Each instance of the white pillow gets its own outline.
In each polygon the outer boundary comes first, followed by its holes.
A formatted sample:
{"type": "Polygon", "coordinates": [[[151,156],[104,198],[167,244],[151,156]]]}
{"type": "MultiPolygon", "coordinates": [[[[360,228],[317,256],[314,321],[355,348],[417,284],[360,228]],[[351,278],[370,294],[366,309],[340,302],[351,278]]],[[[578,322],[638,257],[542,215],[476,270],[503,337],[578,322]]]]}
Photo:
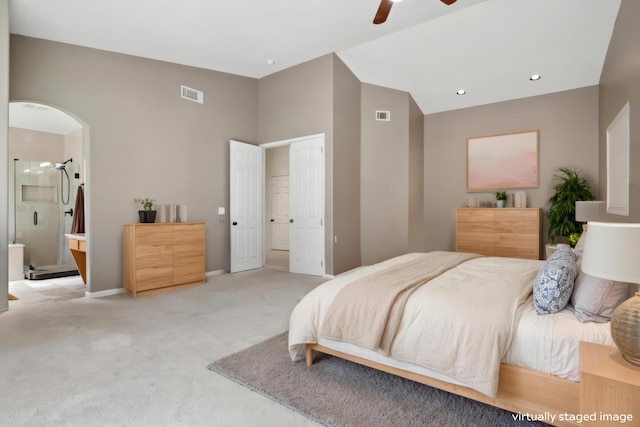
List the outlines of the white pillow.
{"type": "Polygon", "coordinates": [[[629,283],[619,282],[599,278],[580,272],[576,280],[571,298],[571,302],[575,309],[575,316],[581,322],[596,322],[601,323],[609,321],[615,308],[628,298],[629,283]]]}

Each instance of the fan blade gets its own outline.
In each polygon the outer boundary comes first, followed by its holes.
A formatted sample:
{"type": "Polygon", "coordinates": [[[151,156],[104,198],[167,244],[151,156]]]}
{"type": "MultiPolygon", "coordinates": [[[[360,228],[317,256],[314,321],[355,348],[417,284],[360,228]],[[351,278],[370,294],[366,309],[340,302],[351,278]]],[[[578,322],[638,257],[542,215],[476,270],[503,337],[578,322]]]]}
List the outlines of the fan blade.
{"type": "Polygon", "coordinates": [[[450,5],[456,2],[456,0],[441,0],[444,4],[449,5],[450,5]]]}
{"type": "Polygon", "coordinates": [[[393,4],[393,0],[381,0],[381,2],[373,21],[374,24],[380,24],[385,22],[388,16],[390,11],[393,4]]]}

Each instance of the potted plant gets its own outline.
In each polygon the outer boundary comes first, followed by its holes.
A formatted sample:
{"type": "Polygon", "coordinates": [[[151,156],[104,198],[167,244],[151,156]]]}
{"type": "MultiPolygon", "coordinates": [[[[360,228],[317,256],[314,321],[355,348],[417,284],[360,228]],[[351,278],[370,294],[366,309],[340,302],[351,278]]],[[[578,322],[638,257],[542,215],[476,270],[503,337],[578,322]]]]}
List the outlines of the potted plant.
{"type": "MultiPolygon", "coordinates": [[[[579,236],[582,231],[581,223],[575,221],[575,201],[591,201],[595,199],[595,195],[591,192],[589,183],[578,171],[563,167],[556,169],[561,173],[554,175],[554,179],[561,181],[554,188],[554,193],[548,201],[549,205],[548,220],[549,224],[548,237],[550,242],[554,242],[555,238],[563,238],[566,242],[570,236],[575,233],[579,236]]],[[[572,241],[576,241],[574,234],[572,241]]]]}
{"type": "Polygon", "coordinates": [[[134,199],[134,201],[141,204],[144,209],[138,211],[139,215],[139,223],[154,223],[156,218],[156,211],[152,209],[155,199],[144,198],[146,199],[134,199]]]}
{"type": "Polygon", "coordinates": [[[505,207],[505,205],[507,197],[507,193],[503,191],[504,192],[497,192],[496,191],[495,196],[497,203],[497,207],[501,208],[505,207]]]}

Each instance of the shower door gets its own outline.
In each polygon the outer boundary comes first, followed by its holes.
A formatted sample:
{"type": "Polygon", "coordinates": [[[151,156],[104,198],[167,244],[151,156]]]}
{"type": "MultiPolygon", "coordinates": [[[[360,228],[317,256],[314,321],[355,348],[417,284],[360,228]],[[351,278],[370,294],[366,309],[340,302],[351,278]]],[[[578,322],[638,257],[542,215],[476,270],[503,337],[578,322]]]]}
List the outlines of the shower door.
{"type": "Polygon", "coordinates": [[[34,161],[18,161],[14,162],[15,171],[14,178],[14,206],[15,242],[25,244],[24,257],[25,271],[58,271],[67,267],[75,270],[66,239],[64,234],[69,232],[71,224],[70,210],[74,207],[77,188],[74,169],[78,166],[70,163],[66,165],[67,171],[50,166],[43,166],[46,162],[34,161]]]}

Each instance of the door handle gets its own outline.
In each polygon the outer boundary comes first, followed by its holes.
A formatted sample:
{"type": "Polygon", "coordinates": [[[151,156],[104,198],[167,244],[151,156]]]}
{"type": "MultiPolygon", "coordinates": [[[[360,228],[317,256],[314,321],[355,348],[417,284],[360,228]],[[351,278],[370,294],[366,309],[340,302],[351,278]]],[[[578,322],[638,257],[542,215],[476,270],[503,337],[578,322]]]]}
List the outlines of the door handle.
{"type": "Polygon", "coordinates": [[[33,217],[33,221],[34,225],[37,225],[38,223],[38,216],[37,211],[34,211],[33,217]]]}
{"type": "Polygon", "coordinates": [[[238,223],[234,221],[232,224],[234,226],[238,225],[236,224],[238,223]]]}
{"type": "Polygon", "coordinates": [[[290,219],[290,223],[294,223],[294,219],[290,219]]]}
{"type": "Polygon", "coordinates": [[[64,212],[65,216],[68,214],[69,215],[72,217],[73,217],[73,208],[72,208],[69,210],[64,212]]]}
{"type": "Polygon", "coordinates": [[[274,219],[270,219],[270,222],[274,222],[275,220],[274,219]]]}

